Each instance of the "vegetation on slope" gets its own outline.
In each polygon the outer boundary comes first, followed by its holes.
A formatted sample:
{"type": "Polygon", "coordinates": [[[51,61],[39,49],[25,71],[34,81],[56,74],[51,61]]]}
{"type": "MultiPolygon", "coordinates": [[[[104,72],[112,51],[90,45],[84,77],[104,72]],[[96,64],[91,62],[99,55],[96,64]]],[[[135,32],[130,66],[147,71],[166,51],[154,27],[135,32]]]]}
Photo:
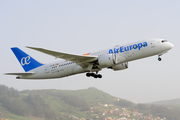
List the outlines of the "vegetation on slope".
{"type": "Polygon", "coordinates": [[[84,90],[70,91],[72,90],[25,90],[20,92],[12,88],[9,88],[3,85],[0,85],[0,117],[4,117],[14,119],[24,120],[26,119],[28,120],[33,119],[44,120],[44,119],[48,120],[57,119],[55,120],[62,119],[60,120],[66,119],[66,120],[70,119],[69,116],[74,116],[87,119],[94,118],[100,113],[102,113],[109,110],[102,105],[107,104],[111,104],[115,105],[111,108],[113,109],[119,106],[119,108],[126,108],[130,111],[137,110],[145,115],[149,115],[150,114],[154,116],[165,117],[169,120],[175,120],[180,119],[180,110],[176,109],[173,107],[169,107],[157,105],[135,104],[129,101],[121,99],[118,101],[114,100],[114,97],[95,88],[91,88],[84,90]],[[93,114],[88,113],[93,106],[93,114]]]}

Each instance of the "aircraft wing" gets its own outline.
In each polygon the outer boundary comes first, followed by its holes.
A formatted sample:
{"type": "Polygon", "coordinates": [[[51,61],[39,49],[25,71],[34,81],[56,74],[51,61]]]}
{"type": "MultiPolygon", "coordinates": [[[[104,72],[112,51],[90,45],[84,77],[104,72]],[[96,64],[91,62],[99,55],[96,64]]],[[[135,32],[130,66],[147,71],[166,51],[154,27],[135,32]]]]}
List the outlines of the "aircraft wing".
{"type": "Polygon", "coordinates": [[[92,56],[78,55],[66,53],[58,52],[54,51],[41,48],[29,47],[27,45],[27,48],[33,49],[49,55],[53,56],[57,58],[65,59],[67,61],[72,61],[83,67],[87,67],[86,63],[89,63],[97,60],[98,58],[98,56],[92,56]]]}

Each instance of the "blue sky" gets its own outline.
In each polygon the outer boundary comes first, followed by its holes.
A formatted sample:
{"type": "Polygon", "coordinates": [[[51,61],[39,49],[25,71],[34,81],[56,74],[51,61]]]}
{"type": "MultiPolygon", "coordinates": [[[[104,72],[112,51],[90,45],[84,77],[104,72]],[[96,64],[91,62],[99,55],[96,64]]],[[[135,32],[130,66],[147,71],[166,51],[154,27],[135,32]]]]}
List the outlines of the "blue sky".
{"type": "Polygon", "coordinates": [[[180,83],[179,64],[180,58],[179,53],[180,49],[180,37],[179,33],[180,29],[180,6],[180,1],[176,0],[169,1],[167,0],[153,0],[149,1],[139,0],[127,0],[129,1],[117,0],[112,1],[104,0],[93,0],[89,1],[79,0],[74,1],[72,0],[67,1],[57,0],[47,1],[49,0],[32,0],[30,1],[16,0],[17,1],[9,0],[10,1],[0,0],[0,51],[1,57],[0,68],[0,84],[20,90],[31,89],[55,89],[72,90],[85,89],[89,87],[95,87],[110,94],[136,103],[140,103],[180,98],[180,83]],[[59,60],[51,56],[26,48],[25,46],[39,47],[64,52],[79,54],[83,54],[111,47],[117,45],[122,45],[131,42],[142,40],[150,39],[153,38],[165,38],[176,46],[167,54],[162,56],[162,62],[157,61],[157,56],[135,61],[129,63],[129,68],[122,71],[102,70],[100,73],[104,76],[100,80],[91,78],[87,78],[84,74],[77,75],[59,79],[35,81],[36,80],[16,80],[14,76],[4,76],[3,74],[7,72],[24,72],[10,49],[12,47],[18,47],[42,63],[48,63],[59,60]]]}

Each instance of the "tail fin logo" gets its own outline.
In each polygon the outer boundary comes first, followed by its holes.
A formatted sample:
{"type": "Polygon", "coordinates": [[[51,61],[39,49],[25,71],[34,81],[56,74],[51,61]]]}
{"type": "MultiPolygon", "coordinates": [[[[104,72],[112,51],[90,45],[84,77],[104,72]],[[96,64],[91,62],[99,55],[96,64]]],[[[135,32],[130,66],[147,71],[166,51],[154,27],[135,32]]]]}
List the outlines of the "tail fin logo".
{"type": "Polygon", "coordinates": [[[32,57],[28,56],[27,57],[23,57],[21,60],[21,64],[22,66],[27,65],[31,63],[30,58],[32,57]]]}
{"type": "Polygon", "coordinates": [[[24,52],[18,48],[16,47],[15,47],[11,48],[11,49],[15,55],[21,65],[25,71],[26,72],[27,72],[38,67],[42,66],[43,64],[40,63],[24,52]]]}

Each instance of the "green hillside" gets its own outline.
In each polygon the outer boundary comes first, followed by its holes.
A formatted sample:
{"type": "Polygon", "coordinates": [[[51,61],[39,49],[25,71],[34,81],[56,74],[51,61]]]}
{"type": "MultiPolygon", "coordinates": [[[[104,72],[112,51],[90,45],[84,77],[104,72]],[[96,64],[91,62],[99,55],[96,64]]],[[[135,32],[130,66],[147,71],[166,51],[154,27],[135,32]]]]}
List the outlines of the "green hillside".
{"type": "Polygon", "coordinates": [[[126,117],[126,118],[135,120],[139,119],[154,118],[162,118],[162,119],[166,117],[166,120],[176,120],[180,119],[180,111],[176,109],[163,106],[150,105],[142,104],[135,104],[129,101],[112,96],[102,91],[95,88],[91,88],[82,90],[75,90],[77,91],[69,90],[30,90],[18,91],[12,88],[7,87],[0,84],[0,119],[17,120],[91,120],[98,120],[113,119],[117,119],[126,117]]]}
{"type": "Polygon", "coordinates": [[[84,111],[90,111],[90,107],[98,105],[99,101],[102,104],[109,103],[107,104],[113,103],[113,97],[108,94],[101,91],[95,88],[91,88],[83,90],[79,90],[75,91],[67,90],[27,90],[19,92],[15,89],[0,85],[0,108],[1,106],[0,113],[0,117],[2,118],[6,118],[17,119],[19,117],[22,119],[27,119],[25,118],[31,119],[33,116],[33,119],[42,118],[42,119],[47,118],[51,119],[52,118],[66,117],[70,115],[75,116],[81,118],[91,118],[91,115],[85,114],[84,111]],[[15,116],[10,117],[11,114],[15,116]],[[8,114],[7,116],[5,115],[8,114]]]}

